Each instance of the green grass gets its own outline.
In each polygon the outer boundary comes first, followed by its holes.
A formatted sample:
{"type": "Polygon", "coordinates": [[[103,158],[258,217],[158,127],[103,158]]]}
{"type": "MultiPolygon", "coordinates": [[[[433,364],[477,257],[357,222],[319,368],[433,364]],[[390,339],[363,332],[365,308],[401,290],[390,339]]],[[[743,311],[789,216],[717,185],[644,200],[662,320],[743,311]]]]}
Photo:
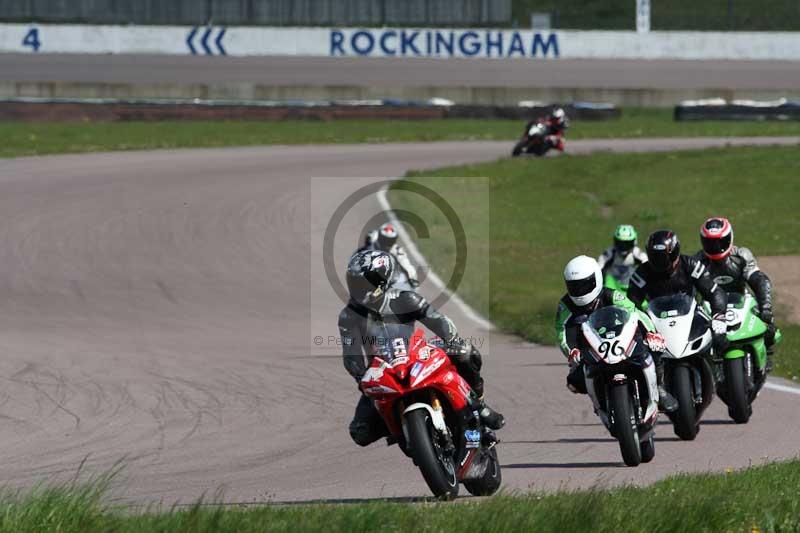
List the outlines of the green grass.
{"type": "MultiPolygon", "coordinates": [[[[576,254],[598,255],[610,243],[613,230],[618,223],[634,223],[643,242],[650,231],[669,226],[682,238],[683,252],[694,253],[699,249],[698,228],[704,219],[716,213],[729,217],[736,228],[736,242],[751,248],[758,255],[800,254],[800,220],[795,214],[800,201],[800,160],[795,147],[721,149],[653,154],[601,154],[542,159],[524,158],[410,174],[411,178],[443,193],[459,215],[469,234],[474,227],[477,237],[469,239],[470,251],[490,256],[487,269],[468,270],[459,291],[474,306],[503,329],[540,343],[554,343],[553,320],[556,304],[564,292],[561,274],[565,263],[576,254]],[[462,193],[470,176],[490,177],[488,199],[462,193]],[[454,183],[430,176],[463,176],[454,183]],[[475,205],[488,204],[490,216],[487,225],[486,208],[474,209],[475,205]]],[[[447,271],[454,262],[449,228],[420,200],[391,193],[392,205],[432,216],[433,239],[419,240],[421,250],[436,271],[447,271]]],[[[785,342],[778,353],[783,361],[777,371],[789,378],[800,373],[800,351],[795,328],[787,328],[785,342]]],[[[776,294],[780,303],[780,286],[776,294]]]]}
{"type": "MultiPolygon", "coordinates": [[[[394,142],[460,140],[506,140],[510,142],[521,134],[523,121],[498,120],[448,119],[444,120],[412,121],[362,120],[261,122],[231,121],[227,122],[209,121],[124,122],[108,123],[36,123],[0,122],[0,157],[120,150],[266,145],[279,144],[394,142]]],[[[701,122],[677,123],[672,120],[672,111],[667,109],[632,109],[625,110],[620,120],[597,122],[575,120],[568,134],[569,139],[682,136],[800,135],[800,122],[739,123],[735,122],[701,122]]]]}
{"type": "Polygon", "coordinates": [[[294,532],[317,531],[335,532],[400,531],[435,532],[457,531],[481,533],[591,531],[598,533],[712,531],[796,531],[800,526],[800,461],[795,460],[727,473],[673,476],[644,488],[628,487],[548,494],[505,495],[456,504],[438,503],[401,504],[383,501],[343,505],[308,505],[229,507],[196,505],[185,508],[127,510],[104,503],[104,486],[40,488],[26,494],[8,493],[0,497],[0,530],[18,533],[40,531],[104,531],[127,532],[156,531],[187,532],[246,531],[294,532]]]}
{"type": "Polygon", "coordinates": [[[779,324],[783,337],[781,342],[776,349],[776,354],[773,371],[777,375],[796,381],[800,381],[800,325],[787,323],[784,321],[779,324]]]}

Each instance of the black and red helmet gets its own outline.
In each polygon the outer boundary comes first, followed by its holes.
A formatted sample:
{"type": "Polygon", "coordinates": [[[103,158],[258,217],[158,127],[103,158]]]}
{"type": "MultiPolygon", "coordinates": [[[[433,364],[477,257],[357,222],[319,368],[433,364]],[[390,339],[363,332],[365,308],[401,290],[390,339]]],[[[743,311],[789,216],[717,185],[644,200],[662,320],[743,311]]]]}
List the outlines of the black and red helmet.
{"type": "Polygon", "coordinates": [[[654,232],[649,236],[646,247],[647,251],[648,261],[655,272],[672,274],[677,269],[680,259],[680,244],[676,234],[670,230],[659,230],[654,232]]]}
{"type": "Polygon", "coordinates": [[[728,257],[731,253],[733,246],[733,229],[728,219],[720,217],[712,217],[705,221],[700,230],[700,235],[702,247],[705,254],[709,259],[716,261],[722,260],[728,257]]]}

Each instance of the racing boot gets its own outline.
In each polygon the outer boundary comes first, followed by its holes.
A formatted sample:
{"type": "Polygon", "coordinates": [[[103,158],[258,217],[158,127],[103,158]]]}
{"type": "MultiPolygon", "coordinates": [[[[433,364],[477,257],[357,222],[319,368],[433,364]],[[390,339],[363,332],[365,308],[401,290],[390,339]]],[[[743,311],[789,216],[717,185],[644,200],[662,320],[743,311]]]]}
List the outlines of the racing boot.
{"type": "Polygon", "coordinates": [[[657,388],[659,396],[658,401],[659,408],[662,412],[669,413],[675,412],[678,408],[678,401],[664,388],[664,365],[662,361],[659,361],[655,367],[657,379],[657,388]]]}
{"type": "Polygon", "coordinates": [[[567,381],[567,387],[573,394],[587,394],[588,392],[586,388],[584,369],[582,364],[576,364],[570,368],[566,381],[567,381]]]}
{"type": "Polygon", "coordinates": [[[483,424],[487,427],[493,430],[500,430],[505,424],[505,420],[503,415],[489,407],[485,402],[483,396],[481,396],[477,399],[478,403],[478,413],[483,424]]]}

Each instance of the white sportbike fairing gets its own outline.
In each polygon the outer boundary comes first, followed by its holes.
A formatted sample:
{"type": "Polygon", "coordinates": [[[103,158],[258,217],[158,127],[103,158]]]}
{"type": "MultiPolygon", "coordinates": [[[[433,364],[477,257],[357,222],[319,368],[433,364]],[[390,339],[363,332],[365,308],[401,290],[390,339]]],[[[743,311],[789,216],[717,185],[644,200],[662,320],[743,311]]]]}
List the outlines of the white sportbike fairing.
{"type": "Polygon", "coordinates": [[[675,359],[680,359],[704,352],[711,348],[712,340],[712,335],[708,322],[710,320],[698,306],[695,300],[687,295],[679,293],[674,295],[656,298],[648,304],[648,314],[657,330],[665,339],[667,348],[661,357],[675,359]]]}

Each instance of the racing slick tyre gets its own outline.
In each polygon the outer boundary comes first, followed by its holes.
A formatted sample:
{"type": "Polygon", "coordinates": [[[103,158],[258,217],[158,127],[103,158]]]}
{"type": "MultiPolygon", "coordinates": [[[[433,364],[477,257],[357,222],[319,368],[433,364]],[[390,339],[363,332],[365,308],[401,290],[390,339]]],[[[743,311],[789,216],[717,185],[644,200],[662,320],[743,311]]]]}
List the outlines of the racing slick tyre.
{"type": "Polygon", "coordinates": [[[726,359],[724,362],[724,372],[727,391],[728,409],[730,417],[738,424],[743,424],[748,422],[752,411],[748,396],[747,383],[744,366],[744,357],[732,359],[726,359]]]}
{"type": "Polygon", "coordinates": [[[618,441],[623,459],[626,465],[633,467],[638,466],[642,460],[641,447],[639,439],[637,424],[632,404],[632,400],[627,383],[613,385],[611,392],[611,405],[614,434],[618,441]]]}
{"type": "Polygon", "coordinates": [[[692,376],[690,367],[679,365],[673,368],[671,379],[671,392],[678,402],[678,410],[670,414],[673,424],[675,434],[683,440],[694,440],[698,432],[696,410],[692,388],[692,376]]]}
{"type": "Polygon", "coordinates": [[[500,462],[497,457],[496,448],[492,447],[487,453],[486,461],[488,461],[487,467],[485,473],[481,478],[462,481],[465,487],[469,493],[475,496],[488,496],[493,494],[499,489],[502,479],[500,462]]]}
{"type": "Polygon", "coordinates": [[[405,417],[408,436],[408,446],[415,463],[419,468],[429,488],[437,498],[448,499],[453,498],[458,495],[459,487],[454,459],[436,443],[436,436],[429,412],[425,409],[418,409],[410,412],[405,417]]]}
{"type": "Polygon", "coordinates": [[[522,154],[524,147],[525,149],[526,141],[522,140],[521,140],[517,142],[512,151],[512,157],[516,157],[522,154]]]}

